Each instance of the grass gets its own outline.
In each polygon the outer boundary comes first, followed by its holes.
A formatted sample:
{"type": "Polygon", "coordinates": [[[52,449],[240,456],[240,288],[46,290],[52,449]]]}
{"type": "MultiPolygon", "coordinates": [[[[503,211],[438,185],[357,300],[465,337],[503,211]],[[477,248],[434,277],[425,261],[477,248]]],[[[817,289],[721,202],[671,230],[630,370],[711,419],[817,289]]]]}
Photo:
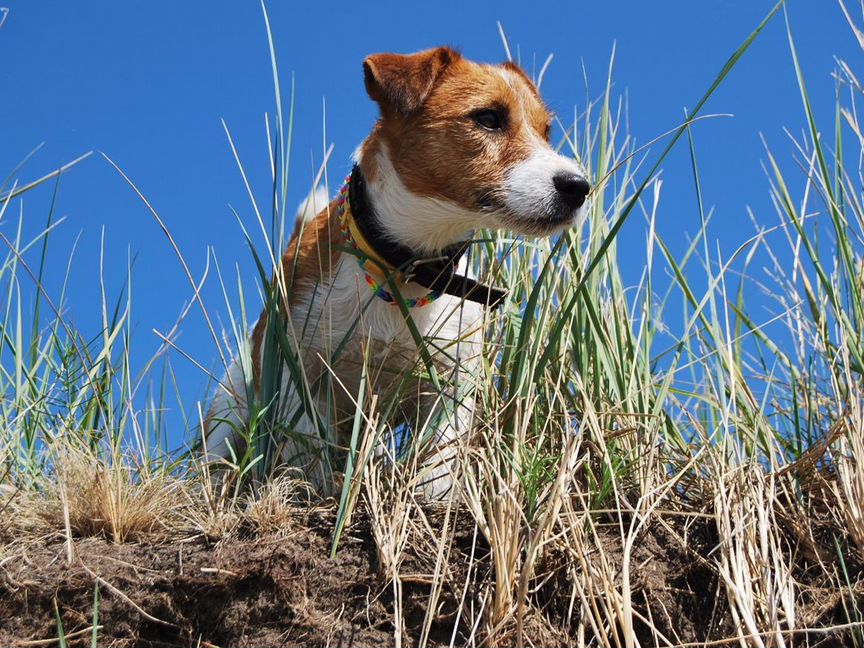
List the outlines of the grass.
{"type": "MultiPolygon", "coordinates": [[[[489,320],[479,372],[463,390],[479,404],[473,427],[454,450],[464,488],[439,507],[421,504],[413,495],[426,449],[418,442],[435,422],[416,422],[410,445],[387,462],[375,461],[376,448],[395,438],[400,396],[380,401],[373,386],[381,377],[369,360],[356,402],[350,446],[341,449],[313,400],[341,389],[332,367],[345,347],[331,348],[320,373],[307,366],[289,329],[321,324],[293,321],[287,307],[291,276],[269,281],[293,214],[286,199],[294,96],[284,111],[272,35],[267,22],[278,110],[269,128],[273,185],[268,216],[250,190],[256,223],[268,244],[263,251],[250,246],[268,319],[260,396],[247,389],[251,415],[230,465],[216,475],[191,455],[177,458],[160,450],[160,412],[174,381],[157,368],[171,341],[139,372],[131,366],[130,298],[104,299],[102,330],[95,336],[76,330],[61,316],[65,290],[52,297],[42,287],[46,244],[55,225],[53,204],[44,233],[32,241],[2,238],[8,251],[0,269],[6,302],[0,313],[0,511],[14,520],[0,546],[0,565],[6,570],[30,537],[61,543],[66,564],[76,565],[81,538],[98,536],[117,544],[286,540],[318,524],[328,535],[320,569],[357,550],[358,536],[371,543],[378,586],[365,612],[368,620],[383,600],[388,637],[415,645],[744,646],[864,645],[862,570],[864,563],[864,412],[862,395],[864,294],[864,210],[856,165],[863,150],[856,104],[862,89],[850,66],[839,62],[837,106],[831,130],[818,128],[789,28],[789,50],[801,90],[804,130],[787,162],[766,145],[765,168],[776,214],[754,214],[754,236],[732,253],[709,247],[710,219],[703,204],[694,121],[711,95],[780,8],[779,4],[732,55],[685,122],[667,136],[656,158],[633,144],[612,89],[612,64],[603,93],[563,130],[559,148],[583,161],[595,185],[587,223],[555,240],[526,241],[491,233],[470,257],[478,272],[510,288],[507,303],[489,320]],[[674,257],[655,224],[662,211],[659,169],[674,146],[688,147],[700,227],[682,257],[674,257]],[[304,412],[315,420],[321,443],[308,450],[323,478],[324,498],[275,460],[304,412]],[[618,233],[635,213],[647,224],[644,273],[636,286],[625,286],[618,263],[618,233]],[[283,400],[285,380],[302,396],[297,406],[283,400]],[[754,313],[767,299],[777,314],[766,322],[754,313]],[[32,312],[24,313],[24,291],[35,285],[32,312]],[[767,258],[767,272],[757,277],[753,264],[767,258]]],[[[219,267],[229,330],[221,337],[184,261],[187,275],[222,359],[239,353],[251,368],[245,338],[254,318],[240,306],[251,287],[232,288],[219,267]]],[[[0,217],[9,219],[21,194],[53,181],[55,196],[71,165],[35,183],[17,184],[17,171],[0,187],[0,217]]],[[[91,622],[93,646],[111,622],[94,575],[91,622]]],[[[415,372],[443,385],[431,356],[437,340],[425,340],[414,330],[421,357],[415,372]]],[[[49,609],[58,644],[90,632],[62,629],[75,610],[49,609]]],[[[208,627],[189,626],[204,646],[208,627]]],[[[442,396],[440,416],[453,416],[453,407],[442,396]]],[[[326,164],[317,178],[327,185],[326,164]]]]}

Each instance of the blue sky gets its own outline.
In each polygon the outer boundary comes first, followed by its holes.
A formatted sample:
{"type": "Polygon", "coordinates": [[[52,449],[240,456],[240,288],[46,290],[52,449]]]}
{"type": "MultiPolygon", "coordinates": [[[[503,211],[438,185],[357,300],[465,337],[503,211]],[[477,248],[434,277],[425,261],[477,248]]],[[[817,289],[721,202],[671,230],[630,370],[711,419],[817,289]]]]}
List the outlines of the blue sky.
{"type": "MultiPolygon", "coordinates": [[[[141,2],[0,0],[10,10],[0,34],[0,177],[4,177],[35,145],[45,144],[19,175],[20,181],[32,180],[89,150],[104,151],[132,178],[165,221],[197,279],[203,271],[208,249],[214,249],[223,272],[232,277],[236,266],[251,290],[255,269],[229,204],[250,224],[254,216],[220,122],[226,120],[259,200],[267,204],[269,179],[264,114],[275,108],[264,21],[258,2],[141,2]]],[[[271,1],[269,11],[284,88],[296,87],[290,190],[292,205],[301,200],[327,145],[335,144],[329,172],[334,185],[350,169],[350,155],[374,122],[375,109],[363,90],[361,62],[366,54],[381,51],[409,52],[440,44],[458,46],[468,58],[493,62],[505,59],[495,21],[501,20],[513,49],[529,72],[551,53],[555,56],[543,82],[543,96],[565,123],[602,91],[610,54],[616,43],[615,90],[628,95],[630,133],[642,144],[679,123],[685,107],[693,107],[725,61],[774,4],[760,0],[586,2],[295,3],[271,1]]],[[[128,255],[134,256],[133,299],[136,358],[142,365],[160,343],[153,330],[168,331],[192,293],[182,269],[159,227],[119,175],[96,155],[62,178],[57,212],[66,218],[50,242],[48,290],[58,291],[72,245],[78,241],[67,301],[68,317],[89,336],[99,335],[99,247],[104,229],[104,265],[109,294],[117,295],[124,284],[128,255]]],[[[736,116],[702,123],[695,129],[705,201],[716,210],[711,236],[728,254],[752,234],[746,207],[765,225],[777,222],[769,202],[760,132],[782,159],[793,153],[783,127],[799,133],[804,123],[783,21],[780,14],[738,65],[705,110],[736,116]]],[[[833,125],[835,55],[856,65],[862,55],[837,4],[828,0],[788,0],[789,17],[815,109],[826,131],[833,125]]],[[[666,162],[658,230],[679,251],[699,225],[687,152],[682,145],[666,162]]],[[[179,345],[204,366],[216,367],[217,353],[200,317],[193,314],[184,324],[179,345]]],[[[636,282],[644,259],[644,223],[634,217],[621,235],[625,275],[636,282]]],[[[187,409],[203,394],[207,376],[177,355],[173,361],[187,409]]],[[[44,187],[23,197],[24,229],[34,236],[44,224],[52,191],[44,187]]],[[[226,310],[213,272],[203,295],[214,315],[226,310]]],[[[0,227],[9,237],[16,226],[8,213],[0,227]]],[[[180,441],[175,422],[169,438],[180,441]]]]}

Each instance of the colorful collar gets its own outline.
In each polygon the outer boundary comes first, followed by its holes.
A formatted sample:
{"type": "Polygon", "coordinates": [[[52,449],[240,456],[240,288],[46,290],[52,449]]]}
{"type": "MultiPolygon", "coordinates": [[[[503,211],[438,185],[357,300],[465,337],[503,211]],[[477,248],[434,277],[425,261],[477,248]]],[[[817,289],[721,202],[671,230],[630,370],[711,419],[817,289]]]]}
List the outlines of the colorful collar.
{"type": "Polygon", "coordinates": [[[499,307],[508,293],[504,290],[478,282],[472,278],[456,273],[456,266],[471,242],[458,243],[443,250],[439,256],[434,258],[421,258],[408,247],[388,240],[381,228],[368,199],[364,178],[356,164],[351,173],[346,179],[339,193],[338,204],[341,231],[346,241],[357,253],[358,264],[364,272],[366,282],[373,294],[392,305],[398,305],[398,299],[385,287],[389,276],[401,283],[415,282],[427,288],[428,292],[423,297],[400,300],[408,308],[422,307],[432,302],[443,293],[455,296],[495,308],[499,307]]]}

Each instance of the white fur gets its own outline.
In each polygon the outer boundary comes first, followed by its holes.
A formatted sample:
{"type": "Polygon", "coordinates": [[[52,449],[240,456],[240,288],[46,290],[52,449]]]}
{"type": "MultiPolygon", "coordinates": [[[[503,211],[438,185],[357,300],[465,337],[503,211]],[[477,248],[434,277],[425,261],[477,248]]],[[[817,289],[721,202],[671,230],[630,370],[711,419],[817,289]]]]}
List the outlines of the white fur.
{"type": "MultiPolygon", "coordinates": [[[[545,214],[553,208],[557,199],[557,191],[553,182],[554,176],[561,173],[571,173],[584,177],[585,173],[581,166],[574,160],[561,155],[552,150],[548,145],[537,138],[533,152],[528,158],[512,167],[505,175],[504,190],[505,205],[512,214],[518,218],[534,219],[543,218],[545,214]]],[[[572,221],[564,224],[567,228],[587,213],[588,205],[587,200],[573,215],[572,221]]]]}
{"type": "Polygon", "coordinates": [[[232,450],[236,453],[238,449],[233,442],[239,429],[247,425],[248,414],[246,377],[252,378],[248,339],[239,354],[231,360],[225,376],[216,391],[209,409],[205,432],[203,453],[207,462],[215,462],[222,458],[231,458],[232,450]]]}
{"type": "MultiPolygon", "coordinates": [[[[320,371],[320,358],[328,359],[359,319],[359,332],[356,328],[333,370],[346,390],[336,394],[337,406],[350,413],[354,406],[352,398],[356,396],[365,352],[374,391],[386,402],[393,386],[389,383],[415,368],[418,355],[416,345],[400,309],[372,295],[364,280],[364,274],[353,257],[343,256],[337,264],[336,274],[331,285],[321,285],[307,295],[292,308],[295,329],[306,328],[301,342],[307,362],[307,372],[313,364],[320,371]]],[[[430,341],[429,348],[444,347],[443,351],[434,356],[443,381],[454,381],[452,356],[458,356],[462,371],[473,368],[479,358],[482,329],[483,308],[479,304],[444,295],[431,304],[411,311],[412,320],[423,338],[430,341]]],[[[459,432],[467,432],[473,408],[463,406],[457,409],[457,416],[435,432],[439,443],[453,441],[459,432]]],[[[450,489],[450,480],[443,474],[448,470],[445,462],[435,462],[433,472],[437,478],[424,489],[427,495],[434,496],[450,489]]],[[[408,285],[402,291],[403,296],[421,296],[427,289],[408,285]]],[[[301,424],[311,430],[311,422],[305,421],[301,424]]]]}
{"type": "Polygon", "coordinates": [[[313,188],[304,200],[298,205],[297,216],[298,222],[308,222],[315,218],[318,213],[326,207],[329,202],[328,194],[326,188],[320,185],[313,188]]]}
{"type": "Polygon", "coordinates": [[[476,211],[467,210],[451,202],[434,198],[417,196],[408,191],[391,161],[386,146],[382,144],[375,160],[377,171],[376,183],[369,183],[368,190],[370,201],[375,207],[375,212],[385,231],[396,241],[422,252],[439,250],[455,242],[469,238],[478,226],[479,217],[476,211]]]}

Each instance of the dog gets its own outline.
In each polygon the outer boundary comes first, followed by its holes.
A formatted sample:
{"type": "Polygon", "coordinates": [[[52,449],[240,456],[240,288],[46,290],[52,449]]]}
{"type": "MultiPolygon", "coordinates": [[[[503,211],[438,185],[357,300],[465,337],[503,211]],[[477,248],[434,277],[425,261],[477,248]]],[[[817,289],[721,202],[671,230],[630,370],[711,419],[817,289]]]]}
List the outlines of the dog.
{"type": "MultiPolygon", "coordinates": [[[[504,299],[504,292],[465,273],[474,231],[506,229],[527,236],[551,236],[575,225],[586,213],[590,186],[581,164],[550,147],[551,117],[531,79],[512,61],[497,65],[474,63],[447,46],[407,55],[388,53],[370,55],[363,63],[365,90],[380,109],[380,117],[355,154],[355,166],[336,198],[307,222],[299,222],[273,279],[285,306],[282,326],[297,350],[293,371],[301,366],[309,385],[320,385],[322,376],[333,376],[339,388],[326,390],[292,385],[288,367],[281,367],[279,410],[274,417],[288,428],[279,440],[281,460],[304,470],[307,479],[320,490],[328,483],[329,469],[322,456],[328,444],[347,447],[361,386],[378,396],[380,404],[398,391],[396,414],[412,422],[402,436],[423,433],[418,489],[429,498],[444,497],[455,483],[455,441],[470,430],[474,407],[470,380],[477,371],[484,327],[489,311],[504,299]]],[[[204,424],[206,457],[215,461],[236,454],[240,431],[249,427],[249,398],[260,396],[268,322],[275,316],[265,308],[250,334],[248,359],[234,358],[216,394],[204,424]]]]}

